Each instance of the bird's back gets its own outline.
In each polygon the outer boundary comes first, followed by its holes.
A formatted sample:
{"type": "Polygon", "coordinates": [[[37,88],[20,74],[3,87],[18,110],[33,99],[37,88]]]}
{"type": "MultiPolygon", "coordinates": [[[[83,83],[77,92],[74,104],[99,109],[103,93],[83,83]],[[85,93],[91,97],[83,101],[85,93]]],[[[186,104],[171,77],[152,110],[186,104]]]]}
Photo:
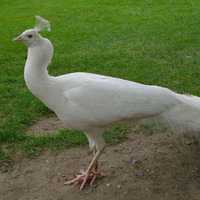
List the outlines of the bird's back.
{"type": "Polygon", "coordinates": [[[159,114],[173,107],[178,102],[173,92],[165,88],[145,85],[121,79],[88,73],[73,73],[66,75],[55,77],[56,81],[57,81],[61,91],[59,99],[60,99],[60,106],[56,105],[54,110],[63,122],[72,127],[78,129],[82,129],[79,127],[111,126],[114,124],[120,124],[125,122],[137,120],[154,116],[159,114]]]}

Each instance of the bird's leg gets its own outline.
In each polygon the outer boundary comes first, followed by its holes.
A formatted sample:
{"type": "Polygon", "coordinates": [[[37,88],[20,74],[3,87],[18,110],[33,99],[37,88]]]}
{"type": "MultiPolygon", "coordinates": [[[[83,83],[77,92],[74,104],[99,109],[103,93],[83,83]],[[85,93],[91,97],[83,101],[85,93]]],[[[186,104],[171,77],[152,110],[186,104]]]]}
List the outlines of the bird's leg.
{"type": "MultiPolygon", "coordinates": [[[[92,173],[94,174],[92,179],[90,183],[90,186],[92,186],[96,179],[98,175],[103,176],[104,176],[106,175],[100,172],[98,172],[98,167],[99,163],[98,165],[98,159],[94,164],[92,168],[92,173]]],[[[94,158],[97,152],[96,148],[95,146],[93,153],[93,156],[94,158]]]]}
{"type": "MultiPolygon", "coordinates": [[[[93,169],[92,167],[92,172],[98,172],[98,159],[94,164],[93,169]]],[[[93,154],[93,158],[94,158],[97,152],[96,147],[94,147],[93,154]]]]}
{"type": "Polygon", "coordinates": [[[82,182],[82,184],[80,188],[81,191],[84,187],[86,183],[89,179],[92,179],[90,184],[92,187],[92,185],[95,181],[98,176],[102,176],[102,177],[106,176],[105,174],[98,171],[97,172],[98,168],[98,160],[101,155],[103,152],[105,148],[105,147],[101,150],[96,150],[98,151],[94,150],[94,152],[95,154],[92,161],[91,162],[89,166],[85,172],[81,172],[81,175],[77,175],[77,178],[76,178],[71,181],[69,181],[63,184],[71,185],[69,184],[76,184],[80,182],[82,182]],[[96,154],[95,152],[96,151],[96,154]]]}

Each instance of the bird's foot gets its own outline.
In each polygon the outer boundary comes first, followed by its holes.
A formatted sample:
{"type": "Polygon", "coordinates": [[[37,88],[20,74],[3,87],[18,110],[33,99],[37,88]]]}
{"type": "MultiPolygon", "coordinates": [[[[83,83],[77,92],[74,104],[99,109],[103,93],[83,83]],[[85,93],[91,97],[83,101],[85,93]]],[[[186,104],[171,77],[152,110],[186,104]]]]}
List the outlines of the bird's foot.
{"type": "Polygon", "coordinates": [[[107,175],[103,173],[98,171],[99,172],[94,171],[90,172],[86,170],[84,173],[84,171],[80,171],[81,175],[76,175],[78,176],[74,179],[70,181],[64,183],[64,184],[69,185],[73,184],[77,184],[81,182],[82,182],[82,184],[80,188],[81,191],[83,189],[85,185],[88,180],[91,180],[90,185],[91,187],[95,181],[97,177],[103,177],[107,175]]]}

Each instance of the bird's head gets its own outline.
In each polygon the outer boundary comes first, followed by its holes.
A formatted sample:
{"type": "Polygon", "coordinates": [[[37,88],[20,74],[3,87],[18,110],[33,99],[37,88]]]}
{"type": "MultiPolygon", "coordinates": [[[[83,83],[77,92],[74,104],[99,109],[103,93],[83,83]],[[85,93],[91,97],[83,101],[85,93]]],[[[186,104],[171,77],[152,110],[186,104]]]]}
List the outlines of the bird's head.
{"type": "Polygon", "coordinates": [[[38,32],[42,30],[47,29],[49,32],[50,30],[50,23],[46,20],[40,17],[41,16],[36,16],[36,24],[34,28],[35,29],[30,29],[25,31],[19,36],[12,40],[15,41],[21,41],[27,45],[29,47],[33,47],[37,45],[39,40],[42,38],[40,34],[38,32]]]}
{"type": "Polygon", "coordinates": [[[12,40],[15,41],[20,41],[24,43],[29,47],[32,47],[36,45],[41,37],[34,29],[31,29],[24,31],[22,34],[14,39],[12,40]]]}

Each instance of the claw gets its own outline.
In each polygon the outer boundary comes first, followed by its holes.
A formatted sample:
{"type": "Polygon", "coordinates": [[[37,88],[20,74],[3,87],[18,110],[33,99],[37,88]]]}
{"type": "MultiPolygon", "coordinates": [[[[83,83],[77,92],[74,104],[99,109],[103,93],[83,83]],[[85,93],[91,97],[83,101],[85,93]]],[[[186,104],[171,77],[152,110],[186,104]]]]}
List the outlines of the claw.
{"type": "Polygon", "coordinates": [[[91,186],[93,185],[97,177],[100,177],[98,176],[102,177],[106,176],[106,174],[99,172],[97,172],[93,173],[93,171],[90,175],[86,170],[86,172],[82,172],[82,174],[80,175],[76,175],[78,176],[74,179],[70,181],[63,183],[66,185],[68,185],[75,184],[75,185],[82,182],[80,189],[81,190],[83,189],[85,185],[88,180],[91,180],[90,185],[91,186]]]}
{"type": "Polygon", "coordinates": [[[93,185],[93,184],[95,181],[97,177],[95,174],[90,183],[91,188],[93,185]]]}
{"type": "Polygon", "coordinates": [[[94,183],[97,177],[103,177],[107,175],[98,171],[98,159],[102,153],[104,149],[103,149],[100,151],[95,152],[95,155],[87,170],[85,171],[81,170],[80,173],[80,175],[77,175],[76,178],[70,181],[63,183],[66,185],[77,184],[82,182],[80,189],[81,190],[83,189],[87,181],[91,179],[90,185],[91,187],[94,183]]]}

